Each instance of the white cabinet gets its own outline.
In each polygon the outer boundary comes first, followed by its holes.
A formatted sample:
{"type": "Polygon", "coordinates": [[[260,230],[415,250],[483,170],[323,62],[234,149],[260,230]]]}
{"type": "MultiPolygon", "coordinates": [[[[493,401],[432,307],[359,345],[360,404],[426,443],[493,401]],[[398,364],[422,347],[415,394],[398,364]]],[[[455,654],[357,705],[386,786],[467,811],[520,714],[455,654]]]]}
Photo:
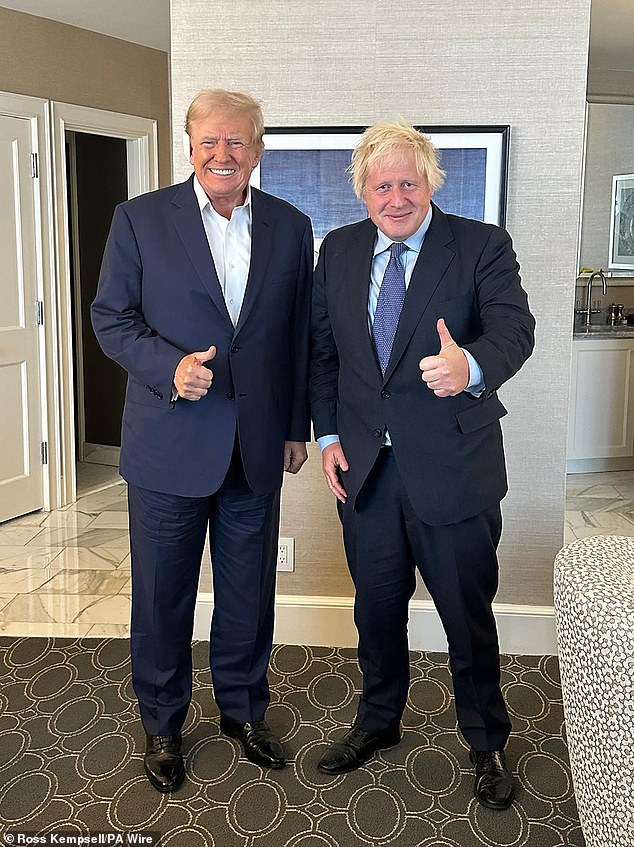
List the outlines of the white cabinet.
{"type": "Polygon", "coordinates": [[[568,472],[626,467],[631,465],[608,460],[615,460],[634,456],[634,337],[596,338],[574,338],[573,343],[570,407],[568,435],[568,472]],[[594,460],[585,463],[580,460],[594,460]]]}

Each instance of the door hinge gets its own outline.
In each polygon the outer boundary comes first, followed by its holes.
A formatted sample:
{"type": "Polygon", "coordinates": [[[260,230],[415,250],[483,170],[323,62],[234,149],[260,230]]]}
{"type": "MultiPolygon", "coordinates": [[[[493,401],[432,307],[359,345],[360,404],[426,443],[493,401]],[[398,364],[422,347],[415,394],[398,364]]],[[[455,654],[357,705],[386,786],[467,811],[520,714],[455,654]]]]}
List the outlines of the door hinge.
{"type": "Polygon", "coordinates": [[[39,170],[38,155],[37,153],[31,153],[31,174],[33,178],[38,178],[39,174],[39,170]]]}
{"type": "Polygon", "coordinates": [[[44,325],[44,310],[43,301],[39,300],[35,302],[36,320],[36,325],[44,325]]]}
{"type": "Polygon", "coordinates": [[[43,465],[48,465],[48,445],[46,441],[42,441],[41,444],[41,460],[43,465]]]}

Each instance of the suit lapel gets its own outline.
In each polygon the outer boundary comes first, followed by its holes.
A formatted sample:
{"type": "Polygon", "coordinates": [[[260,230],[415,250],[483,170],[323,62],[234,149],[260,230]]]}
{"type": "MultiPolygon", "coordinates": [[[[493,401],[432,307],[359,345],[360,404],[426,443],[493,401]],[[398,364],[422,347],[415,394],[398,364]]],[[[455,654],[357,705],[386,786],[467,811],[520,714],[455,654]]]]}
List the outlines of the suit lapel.
{"type": "Polygon", "coordinates": [[[425,238],[408,287],[384,381],[389,379],[403,354],[414,332],[449,265],[455,256],[455,252],[449,245],[454,239],[446,217],[438,207],[434,206],[432,220],[425,238]]]}
{"type": "Polygon", "coordinates": [[[186,251],[201,281],[221,315],[232,325],[226,306],[205,232],[197,200],[193,188],[193,176],[181,185],[172,202],[174,209],[173,221],[176,229],[186,251]]]}
{"type": "Polygon", "coordinates": [[[374,346],[374,342],[368,326],[368,299],[370,292],[370,276],[372,269],[372,259],[376,237],[376,227],[368,217],[360,223],[354,234],[354,239],[351,243],[346,253],[347,266],[343,270],[342,278],[348,291],[349,299],[349,307],[348,312],[350,327],[350,335],[357,340],[363,355],[371,358],[380,374],[381,370],[374,346]]]}
{"type": "Polygon", "coordinates": [[[240,329],[248,317],[266,278],[269,262],[272,244],[275,234],[275,222],[264,194],[252,186],[251,191],[252,217],[251,226],[251,254],[249,270],[244,298],[237,325],[236,331],[240,329]]]}

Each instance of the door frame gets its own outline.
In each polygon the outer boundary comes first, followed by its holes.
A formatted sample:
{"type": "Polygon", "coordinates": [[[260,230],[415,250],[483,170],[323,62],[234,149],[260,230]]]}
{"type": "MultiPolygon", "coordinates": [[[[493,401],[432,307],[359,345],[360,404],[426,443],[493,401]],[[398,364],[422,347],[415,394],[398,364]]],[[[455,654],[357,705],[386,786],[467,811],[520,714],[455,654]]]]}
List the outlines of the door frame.
{"type": "Polygon", "coordinates": [[[158,163],[157,124],[156,120],[52,101],[49,105],[52,134],[52,164],[54,197],[55,255],[58,281],[55,294],[55,341],[50,359],[56,367],[52,377],[54,418],[57,424],[49,439],[50,468],[57,471],[51,475],[50,494],[51,508],[60,508],[73,502],[76,498],[75,416],[75,399],[73,385],[73,354],[74,338],[72,316],[72,283],[70,273],[70,235],[68,229],[68,202],[65,145],[66,130],[123,139],[127,141],[128,176],[128,196],[132,197],[158,188],[158,163]]]}
{"type": "MultiPolygon", "coordinates": [[[[50,126],[47,100],[26,95],[0,92],[0,114],[11,117],[26,118],[30,121],[32,153],[36,154],[37,184],[34,194],[36,238],[36,266],[37,298],[43,303],[44,323],[40,326],[39,340],[40,423],[42,441],[48,443],[48,463],[43,463],[42,494],[43,509],[52,509],[51,490],[54,486],[52,482],[57,475],[57,468],[52,465],[50,455],[51,434],[54,429],[51,413],[53,408],[53,385],[54,369],[47,353],[54,341],[53,325],[54,319],[54,299],[51,295],[54,289],[55,279],[53,215],[51,183],[50,126]]],[[[33,314],[34,304],[26,307],[28,313],[33,314]]]]}

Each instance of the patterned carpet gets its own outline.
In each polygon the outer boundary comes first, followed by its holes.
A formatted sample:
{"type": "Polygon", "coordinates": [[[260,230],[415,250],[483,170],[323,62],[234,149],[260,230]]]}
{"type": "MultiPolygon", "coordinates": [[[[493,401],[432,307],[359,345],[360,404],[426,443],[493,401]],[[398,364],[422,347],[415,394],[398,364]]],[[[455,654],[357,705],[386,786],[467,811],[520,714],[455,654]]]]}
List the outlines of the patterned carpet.
{"type": "Polygon", "coordinates": [[[577,815],[564,736],[557,658],[503,656],[503,685],[514,725],[507,758],[518,779],[517,799],[509,812],[497,813],[480,807],[472,797],[472,777],[466,747],[457,735],[446,655],[412,652],[412,682],[402,742],[355,772],[332,779],[315,768],[325,744],[353,719],[360,679],[353,649],[276,646],[271,661],[272,704],[267,718],[284,738],[290,761],[284,771],[264,771],[241,757],[238,744],[220,735],[207,664],[207,644],[194,644],[195,693],[184,735],[188,780],[176,794],[164,797],[152,789],[142,773],[143,738],[130,681],[128,642],[119,639],[5,638],[0,638],[0,834],[27,832],[159,832],[162,847],[448,847],[584,847],[577,815]]]}

